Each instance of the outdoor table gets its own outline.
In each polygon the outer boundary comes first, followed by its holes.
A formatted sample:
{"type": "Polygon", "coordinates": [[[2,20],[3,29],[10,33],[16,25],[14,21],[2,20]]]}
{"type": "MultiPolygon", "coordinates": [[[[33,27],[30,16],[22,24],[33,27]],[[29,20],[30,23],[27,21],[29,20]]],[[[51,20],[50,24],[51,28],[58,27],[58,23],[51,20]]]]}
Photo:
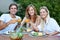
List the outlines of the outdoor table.
{"type": "MultiPolygon", "coordinates": [[[[48,36],[36,37],[29,36],[28,34],[24,34],[23,38],[21,39],[24,40],[60,40],[60,36],[48,36]]],[[[0,35],[0,40],[10,40],[9,36],[7,35],[0,35]]]]}

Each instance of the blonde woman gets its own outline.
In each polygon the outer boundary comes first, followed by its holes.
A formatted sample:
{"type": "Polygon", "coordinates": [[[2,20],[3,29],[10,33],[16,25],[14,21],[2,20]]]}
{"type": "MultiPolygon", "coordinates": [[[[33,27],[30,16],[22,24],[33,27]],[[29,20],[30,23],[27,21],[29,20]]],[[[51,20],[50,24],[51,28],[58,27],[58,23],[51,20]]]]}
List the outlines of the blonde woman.
{"type": "MultiPolygon", "coordinates": [[[[42,31],[43,31],[47,34],[51,36],[52,35],[56,35],[60,32],[60,28],[58,24],[55,19],[51,18],[49,14],[49,11],[46,6],[42,6],[41,8],[40,6],[40,15],[43,21],[43,27],[42,31]]],[[[39,31],[41,31],[41,27],[39,26],[38,25],[39,31]]]]}
{"type": "Polygon", "coordinates": [[[40,24],[40,20],[41,22],[40,16],[37,15],[36,9],[32,4],[28,5],[28,8],[27,6],[25,16],[22,22],[21,23],[22,26],[24,24],[26,19],[27,19],[31,20],[27,23],[26,23],[28,27],[30,27],[35,31],[39,31],[38,30],[37,26],[40,24]],[[28,25],[29,25],[29,26],[28,26],[28,25]]]}

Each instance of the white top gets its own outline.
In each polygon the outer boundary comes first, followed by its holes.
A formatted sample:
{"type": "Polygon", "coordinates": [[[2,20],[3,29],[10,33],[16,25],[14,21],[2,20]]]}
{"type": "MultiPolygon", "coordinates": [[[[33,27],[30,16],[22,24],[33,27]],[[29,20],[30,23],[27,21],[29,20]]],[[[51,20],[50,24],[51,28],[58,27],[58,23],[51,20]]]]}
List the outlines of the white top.
{"type": "Polygon", "coordinates": [[[60,32],[60,28],[56,21],[52,18],[50,18],[47,23],[44,23],[44,26],[42,30],[41,25],[38,26],[39,31],[48,32],[49,34],[55,32],[56,31],[60,32]]]}
{"type": "MultiPolygon", "coordinates": [[[[5,32],[8,31],[13,31],[16,26],[18,23],[17,21],[16,23],[8,25],[7,27],[1,30],[0,29],[0,34],[5,32]]],[[[5,23],[6,23],[12,19],[14,19],[9,15],[11,14],[4,14],[0,17],[0,21],[1,20],[5,23]]],[[[19,16],[16,16],[16,19],[20,18],[21,19],[19,16]]]]}

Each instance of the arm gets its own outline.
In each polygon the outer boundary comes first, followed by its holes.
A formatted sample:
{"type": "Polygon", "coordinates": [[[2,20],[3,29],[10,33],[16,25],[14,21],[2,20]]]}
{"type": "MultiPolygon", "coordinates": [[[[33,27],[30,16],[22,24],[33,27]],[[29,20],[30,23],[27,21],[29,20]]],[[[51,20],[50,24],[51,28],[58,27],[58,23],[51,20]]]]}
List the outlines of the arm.
{"type": "Polygon", "coordinates": [[[1,30],[7,27],[8,25],[16,23],[16,20],[10,20],[9,22],[5,23],[4,22],[0,20],[0,25],[1,23],[0,27],[0,31],[1,30]]]}
{"type": "Polygon", "coordinates": [[[60,32],[54,31],[56,32],[50,33],[46,32],[46,35],[51,36],[53,36],[59,33],[60,32]]]}
{"type": "Polygon", "coordinates": [[[53,19],[53,22],[54,26],[53,24],[55,32],[51,33],[51,35],[54,35],[59,34],[60,30],[60,28],[58,24],[55,19],[53,19]]]}
{"type": "Polygon", "coordinates": [[[23,26],[25,22],[26,18],[25,16],[24,19],[22,21],[20,26],[23,26]]]}
{"type": "Polygon", "coordinates": [[[34,31],[38,32],[39,31],[37,27],[36,28],[36,24],[35,26],[32,22],[31,25],[34,31]]]}
{"type": "Polygon", "coordinates": [[[0,20],[0,25],[1,23],[0,27],[0,31],[1,30],[8,26],[10,24],[8,23],[4,23],[4,22],[0,20]]]}
{"type": "Polygon", "coordinates": [[[33,30],[38,32],[39,31],[37,26],[40,24],[41,20],[40,16],[38,16],[35,23],[30,22],[32,23],[30,23],[33,29],[33,30]]]}
{"type": "Polygon", "coordinates": [[[57,20],[52,19],[51,22],[51,26],[54,32],[52,32],[48,35],[55,35],[59,34],[60,30],[60,28],[57,22],[55,21],[57,20]]]}
{"type": "Polygon", "coordinates": [[[50,34],[48,35],[52,36],[57,34],[60,33],[56,31],[50,34]]]}

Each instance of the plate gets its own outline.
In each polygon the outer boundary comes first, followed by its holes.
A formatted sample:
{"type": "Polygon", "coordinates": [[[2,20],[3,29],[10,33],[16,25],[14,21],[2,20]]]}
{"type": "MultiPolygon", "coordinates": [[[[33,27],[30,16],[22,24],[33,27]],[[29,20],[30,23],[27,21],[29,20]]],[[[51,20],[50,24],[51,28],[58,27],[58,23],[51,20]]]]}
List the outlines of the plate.
{"type": "Polygon", "coordinates": [[[8,35],[12,32],[15,32],[13,31],[8,31],[1,33],[4,34],[8,35]]]}
{"type": "Polygon", "coordinates": [[[30,33],[29,36],[34,37],[41,37],[46,36],[44,33],[40,32],[34,32],[34,31],[30,33]]]}
{"type": "Polygon", "coordinates": [[[11,34],[7,31],[5,32],[1,33],[5,35],[9,34],[11,34]]]}

